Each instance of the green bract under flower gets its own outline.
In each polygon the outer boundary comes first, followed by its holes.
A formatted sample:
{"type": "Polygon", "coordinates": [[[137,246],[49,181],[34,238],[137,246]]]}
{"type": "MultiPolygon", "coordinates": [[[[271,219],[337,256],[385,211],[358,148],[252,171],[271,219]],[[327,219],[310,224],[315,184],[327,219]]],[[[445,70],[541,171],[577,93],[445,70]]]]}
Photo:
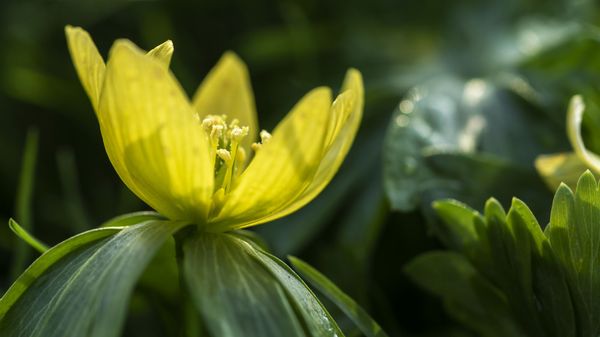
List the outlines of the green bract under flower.
{"type": "Polygon", "coordinates": [[[297,103],[271,134],[264,130],[259,132],[249,77],[244,63],[233,53],[226,53],[206,77],[190,101],[168,68],[174,47],[169,40],[146,53],[127,40],[117,40],[111,49],[106,65],[88,33],[81,29],[68,26],[66,30],[70,51],[79,76],[96,112],[107,153],[120,178],[134,193],[157,211],[171,219],[194,222],[210,231],[223,231],[251,226],[283,217],[308,203],[327,185],[337,171],[350,147],[360,123],[363,107],[363,87],[360,72],[353,69],[348,71],[340,94],[332,101],[331,89],[323,87],[312,90],[297,103]]]}

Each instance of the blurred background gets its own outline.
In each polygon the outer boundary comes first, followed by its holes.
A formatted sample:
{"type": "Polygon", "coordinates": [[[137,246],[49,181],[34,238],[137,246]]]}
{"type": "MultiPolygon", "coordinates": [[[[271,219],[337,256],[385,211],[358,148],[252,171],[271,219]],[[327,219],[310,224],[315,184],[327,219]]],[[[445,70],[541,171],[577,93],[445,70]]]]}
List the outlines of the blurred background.
{"type": "MultiPolygon", "coordinates": [[[[564,122],[568,99],[578,92],[595,99],[600,81],[600,37],[598,9],[592,0],[535,1],[531,0],[478,1],[474,0],[368,1],[158,1],[2,0],[0,10],[0,225],[12,217],[50,246],[78,233],[90,229],[117,215],[147,208],[121,183],[106,157],[95,116],[70,61],[64,35],[64,25],[78,25],[89,31],[104,57],[116,38],[128,38],[147,50],[170,38],[176,46],[171,68],[190,95],[224,51],[234,50],[249,66],[261,127],[270,131],[306,91],[323,84],[338,90],[347,67],[357,67],[363,74],[366,87],[365,117],[352,150],[334,181],[319,197],[298,213],[255,229],[278,256],[296,255],[310,262],[366,308],[391,336],[476,336],[446,313],[441,300],[421,290],[403,273],[403,265],[422,252],[444,248],[444,239],[431,208],[431,201],[451,196],[481,210],[486,199],[494,195],[507,208],[513,195],[527,202],[542,225],[548,222],[552,193],[535,170],[534,161],[539,154],[569,151],[564,122]]],[[[152,281],[140,284],[133,302],[125,336],[163,336],[173,323],[161,307],[169,301],[169,292],[152,292],[152,281]]],[[[0,228],[0,292],[4,291],[35,256],[4,224],[0,228]]],[[[600,114],[592,100],[583,130],[589,134],[600,125],[600,114]]],[[[350,323],[330,306],[348,336],[359,336],[350,323]]],[[[600,141],[587,137],[590,148],[600,150],[600,141]]]]}

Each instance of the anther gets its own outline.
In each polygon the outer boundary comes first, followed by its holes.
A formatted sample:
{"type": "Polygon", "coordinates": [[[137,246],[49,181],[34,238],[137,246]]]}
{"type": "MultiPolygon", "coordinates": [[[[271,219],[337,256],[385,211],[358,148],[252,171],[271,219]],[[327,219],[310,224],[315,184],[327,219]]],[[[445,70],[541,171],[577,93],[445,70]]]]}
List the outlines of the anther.
{"type": "Polygon", "coordinates": [[[243,127],[233,126],[233,128],[231,130],[231,138],[236,141],[238,142],[242,140],[241,139],[247,136],[249,132],[249,128],[247,127],[243,127]]]}
{"type": "Polygon", "coordinates": [[[223,129],[224,129],[223,125],[218,125],[212,125],[210,132],[211,139],[212,138],[218,138],[222,137],[223,133],[223,129]]]}
{"type": "Polygon", "coordinates": [[[260,135],[261,141],[258,143],[253,143],[251,146],[254,151],[258,151],[263,145],[269,142],[272,137],[272,136],[268,131],[264,130],[262,130],[259,135],[260,135]]]}
{"type": "Polygon", "coordinates": [[[219,158],[223,160],[227,166],[230,166],[232,163],[232,158],[231,154],[228,150],[224,149],[218,149],[216,152],[219,158]]]}
{"type": "Polygon", "coordinates": [[[272,135],[267,131],[266,130],[262,130],[260,133],[261,142],[262,144],[266,144],[272,137],[272,135]]]}

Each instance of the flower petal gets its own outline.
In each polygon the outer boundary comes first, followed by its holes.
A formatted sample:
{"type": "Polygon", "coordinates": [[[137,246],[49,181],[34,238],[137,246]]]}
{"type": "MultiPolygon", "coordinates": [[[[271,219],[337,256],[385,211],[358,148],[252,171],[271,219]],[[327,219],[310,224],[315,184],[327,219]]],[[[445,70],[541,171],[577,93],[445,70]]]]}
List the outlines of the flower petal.
{"type": "Polygon", "coordinates": [[[193,105],[201,119],[207,115],[220,115],[225,114],[229,117],[229,121],[236,119],[240,120],[240,125],[249,127],[249,135],[240,143],[249,154],[251,144],[256,141],[258,132],[258,126],[254,99],[247,68],[241,59],[235,54],[231,52],[227,52],[221,58],[217,64],[209,73],[203,81],[196,92],[193,99],[193,105]]]}
{"type": "Polygon", "coordinates": [[[99,107],[98,117],[106,149],[112,163],[121,178],[130,189],[157,211],[172,219],[205,221],[209,209],[213,188],[213,169],[209,163],[207,139],[187,98],[172,74],[164,67],[164,63],[146,55],[128,40],[118,40],[112,47],[107,67],[104,86],[99,107]]]}
{"type": "Polygon", "coordinates": [[[563,183],[575,190],[580,176],[589,168],[585,164],[576,153],[570,152],[562,152],[564,153],[559,153],[539,155],[536,159],[534,163],[537,171],[551,191],[554,191],[563,183]]]}
{"type": "MultiPolygon", "coordinates": [[[[100,94],[103,84],[106,66],[104,61],[88,32],[80,27],[75,27],[68,25],[65,28],[65,33],[67,38],[67,42],[73,62],[81,82],[86,92],[90,98],[94,109],[97,110],[100,94]]],[[[147,53],[159,60],[168,67],[174,50],[172,41],[168,40],[147,53]]]]}
{"type": "Polygon", "coordinates": [[[583,122],[583,115],[585,111],[585,106],[583,99],[580,95],[576,95],[571,98],[567,114],[567,136],[575,152],[584,163],[589,168],[596,173],[600,173],[600,156],[592,151],[588,150],[584,142],[581,130],[581,126],[583,122]]]}
{"type": "Polygon", "coordinates": [[[342,88],[342,93],[336,98],[331,109],[331,119],[325,145],[325,150],[317,171],[306,189],[296,198],[275,211],[262,218],[254,220],[250,225],[268,222],[287,215],[299,209],[315,198],[329,183],[340,167],[351,146],[359,127],[362,116],[364,101],[364,91],[362,77],[359,71],[351,68],[347,73],[342,88]]]}
{"type": "Polygon", "coordinates": [[[254,158],[239,178],[239,182],[227,197],[222,210],[211,222],[215,228],[224,228],[231,229],[244,227],[261,222],[263,218],[279,210],[290,202],[296,199],[309,185],[318,169],[323,153],[330,119],[331,93],[328,88],[317,88],[306,95],[279,124],[274,131],[271,139],[258,150],[254,158]]]}
{"type": "Polygon", "coordinates": [[[80,27],[75,27],[67,25],[65,28],[65,32],[70,53],[78,75],[83,86],[91,101],[95,111],[97,111],[102,84],[104,80],[105,70],[106,66],[93,41],[88,33],[80,27]]]}
{"type": "Polygon", "coordinates": [[[170,64],[174,48],[173,44],[171,40],[168,40],[163,43],[149,51],[147,54],[155,58],[165,65],[168,68],[170,64]]]}

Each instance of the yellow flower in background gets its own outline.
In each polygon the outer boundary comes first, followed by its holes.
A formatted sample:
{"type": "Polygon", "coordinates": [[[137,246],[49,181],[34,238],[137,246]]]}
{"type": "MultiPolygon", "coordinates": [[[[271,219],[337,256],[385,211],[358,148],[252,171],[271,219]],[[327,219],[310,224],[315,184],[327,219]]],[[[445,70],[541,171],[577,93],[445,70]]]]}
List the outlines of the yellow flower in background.
{"type": "Polygon", "coordinates": [[[190,101],[169,69],[173,46],[169,40],[146,53],[127,40],[118,40],[112,45],[106,65],[87,31],[67,25],[66,33],[71,54],[76,70],[96,112],[106,151],[113,166],[124,183],[139,197],[158,212],[171,219],[194,222],[210,231],[224,231],[246,227],[277,219],[297,210],[313,199],[329,182],[337,171],[349,149],[359,126],[363,108],[363,86],[360,72],[351,68],[347,73],[341,92],[333,102],[331,89],[323,87],[312,90],[297,103],[271,134],[258,128],[253,95],[246,66],[234,53],[226,53],[203,81],[190,101]]]}

